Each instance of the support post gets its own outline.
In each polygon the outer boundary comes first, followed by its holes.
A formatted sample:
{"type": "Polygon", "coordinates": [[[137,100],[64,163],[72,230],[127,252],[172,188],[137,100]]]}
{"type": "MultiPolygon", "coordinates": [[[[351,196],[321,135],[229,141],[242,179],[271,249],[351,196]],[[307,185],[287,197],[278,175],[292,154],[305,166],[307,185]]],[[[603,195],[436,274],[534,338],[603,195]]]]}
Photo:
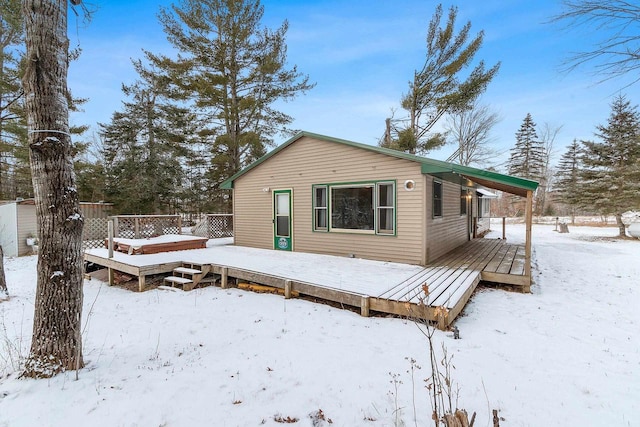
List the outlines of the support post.
{"type": "Polygon", "coordinates": [[[139,219],[140,218],[136,217],[134,219],[134,239],[136,239],[140,238],[139,231],[140,228],[139,219]]]}
{"type": "Polygon", "coordinates": [[[528,285],[523,288],[523,292],[530,292],[531,276],[531,269],[532,237],[533,195],[533,191],[527,191],[526,212],[525,220],[526,222],[525,255],[525,276],[528,281],[528,285]]]}
{"type": "Polygon", "coordinates": [[[110,218],[113,222],[114,232],[114,237],[120,237],[119,234],[119,225],[118,218],[119,217],[115,216],[110,218]]]}
{"type": "Polygon", "coordinates": [[[292,285],[292,281],[290,280],[285,280],[284,289],[284,295],[285,299],[290,299],[291,297],[292,285]]]}
{"type": "Polygon", "coordinates": [[[138,277],[139,285],[139,292],[143,292],[145,287],[145,275],[141,275],[138,277]]]}
{"type": "Polygon", "coordinates": [[[221,287],[222,289],[226,289],[227,288],[228,274],[228,268],[226,267],[222,267],[221,276],[221,287]]]}
{"type": "Polygon", "coordinates": [[[109,286],[113,286],[114,284],[114,272],[113,268],[109,267],[108,268],[108,282],[109,286]]]}
{"type": "Polygon", "coordinates": [[[182,234],[182,219],[181,215],[178,215],[178,234],[182,234]]]}
{"type": "Polygon", "coordinates": [[[506,217],[502,217],[502,239],[505,240],[506,240],[506,217]]]}
{"type": "Polygon", "coordinates": [[[365,317],[369,317],[370,313],[370,297],[368,296],[362,296],[361,301],[361,316],[365,317]]]}
{"type": "Polygon", "coordinates": [[[114,228],[114,224],[113,220],[108,220],[108,258],[113,258],[113,248],[114,228]]]}

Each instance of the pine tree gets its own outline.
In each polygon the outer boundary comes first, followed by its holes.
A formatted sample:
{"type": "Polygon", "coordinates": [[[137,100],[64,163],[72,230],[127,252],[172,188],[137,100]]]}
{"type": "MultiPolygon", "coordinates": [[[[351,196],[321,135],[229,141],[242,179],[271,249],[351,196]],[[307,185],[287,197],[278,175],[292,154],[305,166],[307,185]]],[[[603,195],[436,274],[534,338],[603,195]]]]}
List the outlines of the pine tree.
{"type": "Polygon", "coordinates": [[[471,23],[467,22],[458,32],[454,31],[458,11],[457,7],[451,7],[445,25],[441,27],[443,8],[439,3],[429,24],[426,40],[426,59],[421,69],[414,72],[413,80],[409,84],[409,92],[401,98],[401,106],[410,115],[406,123],[392,133],[390,128],[379,145],[384,147],[408,152],[412,154],[423,154],[446,143],[445,135],[430,132],[433,127],[444,114],[468,109],[483,92],[499,70],[500,62],[486,71],[484,61],[480,60],[463,81],[460,76],[472,63],[483,42],[484,33],[480,31],[475,37],[470,37],[471,23]]]}
{"type": "Polygon", "coordinates": [[[121,212],[143,214],[161,214],[175,210],[177,196],[180,192],[183,175],[182,164],[189,153],[186,147],[192,135],[196,133],[194,128],[195,116],[185,108],[176,106],[174,102],[168,99],[164,77],[153,70],[146,69],[140,61],[134,61],[134,66],[141,78],[132,85],[123,85],[123,91],[131,100],[124,103],[123,111],[114,113],[110,123],[101,125],[101,134],[104,139],[102,154],[105,160],[107,174],[105,192],[106,198],[115,204],[117,210],[121,212]]]}
{"type": "MultiPolygon", "coordinates": [[[[34,196],[29,159],[26,107],[21,79],[24,74],[26,64],[24,60],[24,20],[21,10],[21,0],[6,0],[0,2],[0,199],[14,199],[18,197],[28,198],[34,196]]],[[[77,111],[86,100],[72,97],[68,89],[66,95],[70,112],[77,111]]],[[[71,126],[69,133],[75,136],[79,136],[87,130],[89,126],[71,126]]],[[[70,61],[77,59],[80,53],[78,48],[67,53],[70,61]]],[[[82,145],[74,144],[74,154],[78,152],[82,145]]]]}
{"type": "Polygon", "coordinates": [[[583,183],[583,191],[590,196],[593,207],[604,213],[615,215],[620,237],[625,237],[625,226],[622,222],[622,214],[628,210],[640,209],[640,115],[636,106],[632,106],[625,96],[620,96],[615,98],[611,105],[611,113],[606,126],[602,125],[597,126],[596,136],[603,142],[583,141],[584,151],[582,158],[584,170],[581,176],[583,183]]]}
{"type": "Polygon", "coordinates": [[[264,9],[259,0],[184,0],[178,6],[172,5],[170,9],[161,8],[159,18],[169,41],[179,52],[177,60],[146,52],[148,59],[168,76],[176,97],[184,96],[194,104],[209,125],[199,133],[211,137],[212,156],[210,176],[216,185],[232,175],[264,153],[266,147],[273,144],[273,137],[279,133],[289,133],[287,127],[292,121],[291,117],[273,108],[276,101],[289,100],[313,88],[308,77],[298,72],[295,66],[288,70],[285,39],[288,25],[286,21],[275,31],[260,27],[264,9]]]}
{"type": "Polygon", "coordinates": [[[23,102],[23,92],[21,78],[23,72],[22,59],[24,52],[24,38],[23,19],[21,11],[21,2],[17,0],[0,1],[0,199],[14,199],[18,196],[32,196],[32,190],[25,194],[23,185],[25,180],[30,190],[30,174],[26,173],[27,180],[24,179],[25,171],[29,169],[28,150],[26,140],[26,119],[23,102]]]}
{"type": "Polygon", "coordinates": [[[576,211],[582,203],[584,193],[580,186],[581,182],[580,178],[581,162],[580,158],[582,152],[581,145],[574,139],[571,145],[568,146],[567,150],[562,156],[558,164],[555,176],[556,180],[555,185],[558,191],[559,201],[565,204],[569,207],[571,214],[571,221],[574,225],[576,211]]]}
{"type": "MultiPolygon", "coordinates": [[[[540,182],[544,179],[546,159],[545,147],[543,142],[538,137],[536,131],[536,124],[534,123],[530,113],[528,113],[525,118],[520,128],[516,133],[516,145],[511,149],[511,153],[508,165],[508,174],[540,182]]],[[[535,214],[540,214],[543,207],[539,200],[536,196],[536,202],[533,210],[535,214]]]]}

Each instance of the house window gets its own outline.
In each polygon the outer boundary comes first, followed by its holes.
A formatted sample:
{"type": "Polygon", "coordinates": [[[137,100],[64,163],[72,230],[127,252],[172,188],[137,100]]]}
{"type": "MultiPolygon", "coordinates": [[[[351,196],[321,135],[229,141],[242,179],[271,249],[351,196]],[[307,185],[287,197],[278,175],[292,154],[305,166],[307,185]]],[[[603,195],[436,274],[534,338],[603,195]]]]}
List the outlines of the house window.
{"type": "Polygon", "coordinates": [[[490,217],[490,211],[491,199],[484,199],[483,204],[483,217],[490,217]]]}
{"type": "Polygon", "coordinates": [[[314,231],[328,231],[327,222],[327,213],[328,209],[327,198],[327,186],[315,186],[313,192],[314,190],[314,231]]]}
{"type": "Polygon", "coordinates": [[[394,211],[395,199],[393,183],[378,183],[377,186],[378,199],[377,208],[377,225],[376,232],[382,234],[394,234],[394,211]]]}
{"type": "Polygon", "coordinates": [[[460,215],[466,215],[467,213],[468,199],[468,190],[465,188],[461,188],[460,197],[460,215]]]}
{"type": "Polygon", "coordinates": [[[433,217],[442,217],[442,182],[434,180],[433,183],[433,217]]]}
{"type": "Polygon", "coordinates": [[[395,235],[396,205],[396,184],[393,180],[367,183],[313,185],[313,199],[314,231],[351,232],[357,233],[395,235]]]}
{"type": "Polygon", "coordinates": [[[331,229],[357,230],[374,230],[374,185],[361,185],[363,186],[335,187],[331,187],[331,229]]]}
{"type": "Polygon", "coordinates": [[[480,218],[485,217],[489,217],[490,213],[490,199],[486,199],[480,196],[478,198],[478,217],[480,218]]]}

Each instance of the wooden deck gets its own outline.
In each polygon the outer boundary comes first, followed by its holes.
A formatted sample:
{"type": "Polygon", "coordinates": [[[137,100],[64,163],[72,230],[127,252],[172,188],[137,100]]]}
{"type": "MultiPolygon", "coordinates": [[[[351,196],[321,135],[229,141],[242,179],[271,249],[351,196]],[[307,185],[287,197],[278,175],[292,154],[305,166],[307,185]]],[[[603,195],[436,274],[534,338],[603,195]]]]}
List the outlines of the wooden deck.
{"type": "Polygon", "coordinates": [[[531,284],[530,277],[525,276],[525,245],[507,244],[505,240],[493,239],[475,239],[443,256],[427,266],[420,272],[376,297],[371,309],[381,304],[387,311],[398,314],[417,313],[419,318],[425,316],[430,320],[437,321],[441,326],[445,327],[452,323],[465,306],[479,282],[484,281],[520,286],[524,292],[528,292],[531,284]]]}
{"type": "MultiPolygon", "coordinates": [[[[210,264],[210,272],[220,276],[220,286],[227,287],[231,279],[270,286],[282,290],[286,298],[296,293],[360,308],[362,315],[367,316],[373,311],[423,319],[435,322],[443,329],[449,326],[463,309],[480,281],[486,281],[519,286],[528,293],[531,281],[525,274],[525,245],[514,245],[498,239],[475,239],[454,250],[397,284],[376,286],[377,294],[369,295],[348,284],[339,289],[325,285],[300,281],[293,277],[282,277],[228,265],[210,264]]],[[[194,251],[171,252],[175,255],[175,261],[151,265],[143,265],[122,255],[116,260],[89,253],[85,253],[85,260],[119,271],[125,272],[139,277],[139,289],[144,291],[146,275],[168,273],[185,261],[189,261],[194,251]]]]}

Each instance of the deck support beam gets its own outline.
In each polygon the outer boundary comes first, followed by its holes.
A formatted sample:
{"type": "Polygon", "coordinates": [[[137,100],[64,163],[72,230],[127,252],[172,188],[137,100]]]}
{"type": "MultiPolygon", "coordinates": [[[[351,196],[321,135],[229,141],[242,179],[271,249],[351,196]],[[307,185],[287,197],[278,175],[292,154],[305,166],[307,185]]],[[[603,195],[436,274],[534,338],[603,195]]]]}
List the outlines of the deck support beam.
{"type": "Polygon", "coordinates": [[[221,272],[221,287],[222,289],[226,289],[228,285],[228,268],[226,267],[222,267],[221,272]]]}
{"type": "Polygon", "coordinates": [[[366,295],[361,297],[361,316],[365,317],[369,317],[370,313],[370,297],[366,295]]]}
{"type": "Polygon", "coordinates": [[[524,286],[523,292],[530,292],[531,276],[531,265],[532,243],[532,229],[533,207],[533,192],[529,190],[527,193],[526,207],[525,211],[526,213],[525,217],[526,227],[525,250],[525,258],[524,275],[528,281],[528,285],[524,286]]]}
{"type": "Polygon", "coordinates": [[[292,281],[290,280],[285,280],[284,289],[284,295],[285,299],[289,299],[291,298],[292,286],[292,281]]]}

